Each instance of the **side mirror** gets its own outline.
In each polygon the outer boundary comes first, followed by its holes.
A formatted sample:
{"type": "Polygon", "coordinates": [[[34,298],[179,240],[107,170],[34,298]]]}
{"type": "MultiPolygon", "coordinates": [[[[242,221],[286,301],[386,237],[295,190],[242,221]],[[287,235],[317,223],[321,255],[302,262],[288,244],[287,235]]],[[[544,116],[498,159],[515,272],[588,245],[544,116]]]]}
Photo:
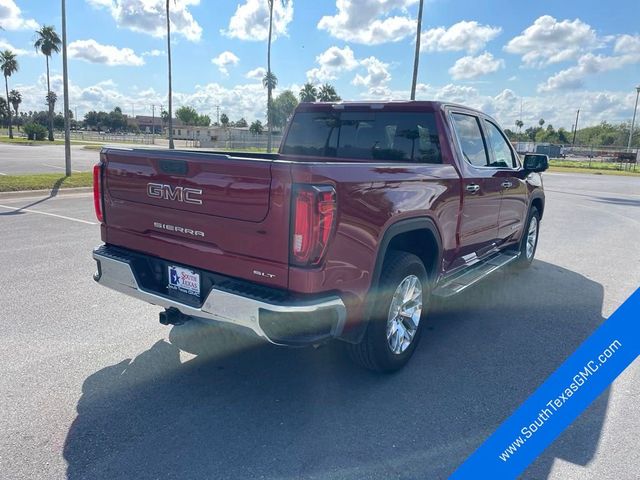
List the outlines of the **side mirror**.
{"type": "Polygon", "coordinates": [[[523,166],[525,170],[532,172],[542,172],[548,169],[549,165],[549,159],[547,155],[543,154],[526,154],[524,157],[524,162],[523,166]]]}

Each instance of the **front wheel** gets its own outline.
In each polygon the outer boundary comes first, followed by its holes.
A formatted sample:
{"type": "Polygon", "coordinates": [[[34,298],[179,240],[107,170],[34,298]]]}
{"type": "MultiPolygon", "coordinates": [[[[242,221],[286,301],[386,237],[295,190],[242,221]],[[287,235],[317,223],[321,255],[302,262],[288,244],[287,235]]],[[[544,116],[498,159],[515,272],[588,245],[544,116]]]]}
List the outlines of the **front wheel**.
{"type": "Polygon", "coordinates": [[[540,227],[540,215],[537,208],[533,207],[530,212],[527,220],[527,224],[520,244],[520,255],[515,265],[520,268],[525,268],[530,266],[534,258],[537,247],[540,227]]]}
{"type": "Polygon", "coordinates": [[[423,325],[421,321],[429,299],[429,284],[427,272],[421,260],[416,256],[407,252],[391,251],[386,258],[378,288],[375,294],[373,311],[364,337],[360,343],[348,346],[351,357],[358,364],[368,369],[381,372],[393,372],[403,367],[410,359],[418,343],[423,325]]]}

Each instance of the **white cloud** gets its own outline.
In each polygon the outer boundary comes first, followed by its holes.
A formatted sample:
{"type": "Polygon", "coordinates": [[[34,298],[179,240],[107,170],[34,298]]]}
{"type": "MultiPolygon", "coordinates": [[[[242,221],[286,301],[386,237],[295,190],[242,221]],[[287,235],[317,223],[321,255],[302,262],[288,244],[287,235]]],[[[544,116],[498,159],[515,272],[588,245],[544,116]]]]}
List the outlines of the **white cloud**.
{"type": "Polygon", "coordinates": [[[625,55],[636,55],[640,56],[640,35],[632,35],[624,34],[617,38],[614,48],[614,52],[618,54],[625,55]]]}
{"type": "MultiPolygon", "coordinates": [[[[268,2],[265,0],[245,0],[244,4],[239,5],[230,20],[227,30],[222,30],[221,33],[232,38],[237,38],[241,40],[260,41],[265,41],[268,37],[269,19],[269,13],[268,2]]],[[[274,2],[273,13],[273,25],[272,38],[274,39],[287,34],[287,26],[293,19],[293,0],[288,0],[286,3],[278,0],[274,2]]]]}
{"type": "Polygon", "coordinates": [[[156,57],[165,56],[166,54],[166,52],[164,50],[154,49],[153,50],[144,52],[142,54],[143,58],[145,56],[156,57]]]}
{"type": "Polygon", "coordinates": [[[262,80],[266,74],[266,69],[262,67],[258,67],[249,71],[245,74],[245,78],[262,81],[262,80]]]}
{"type": "MultiPolygon", "coordinates": [[[[576,108],[580,108],[581,125],[586,126],[596,125],[603,121],[614,122],[628,121],[631,116],[636,92],[602,91],[597,92],[589,91],[559,92],[541,96],[522,96],[510,89],[505,89],[495,96],[482,94],[475,87],[452,84],[437,86],[418,83],[415,96],[419,100],[431,100],[457,103],[481,110],[494,117],[506,128],[515,129],[515,121],[520,117],[520,102],[523,102],[523,120],[525,127],[536,126],[539,119],[543,118],[557,128],[562,127],[569,130],[575,118],[576,108]]],[[[409,90],[401,90],[379,89],[363,92],[362,98],[385,100],[405,100],[409,98],[409,90]]]]}
{"type": "Polygon", "coordinates": [[[588,53],[580,57],[576,65],[561,71],[550,77],[546,81],[538,86],[538,92],[548,92],[560,90],[570,90],[580,88],[584,86],[584,78],[588,76],[625,67],[626,65],[640,62],[640,50],[625,54],[609,56],[588,53]]]}
{"type": "Polygon", "coordinates": [[[521,55],[524,65],[530,67],[537,67],[571,60],[578,57],[587,51],[597,46],[598,40],[595,32],[590,26],[579,19],[558,21],[553,16],[545,15],[540,17],[520,34],[509,41],[505,48],[507,52],[521,55]]]}
{"type": "Polygon", "coordinates": [[[307,76],[308,81],[315,83],[323,82],[336,79],[342,72],[352,70],[358,66],[358,62],[355,58],[353,51],[347,46],[341,49],[333,45],[315,58],[319,66],[308,71],[307,76]]]}
{"type": "Polygon", "coordinates": [[[474,53],[484,48],[486,44],[500,34],[502,28],[486,25],[482,25],[475,21],[461,21],[448,28],[440,27],[424,31],[421,35],[421,51],[465,51],[468,53],[474,53]]]}
{"type": "Polygon", "coordinates": [[[327,31],[334,37],[346,41],[371,45],[398,41],[415,34],[416,21],[407,11],[407,7],[417,2],[419,0],[336,0],[337,13],[332,16],[323,16],[318,23],[318,29],[327,31]],[[400,14],[392,15],[395,11],[400,14]]]}
{"type": "Polygon", "coordinates": [[[367,76],[356,75],[352,82],[355,86],[363,86],[371,90],[375,90],[386,87],[386,85],[391,78],[391,76],[388,71],[389,65],[381,61],[375,57],[371,56],[361,61],[360,64],[366,68],[367,72],[367,76]]]}
{"type": "MultiPolygon", "coordinates": [[[[104,8],[108,9],[118,26],[151,35],[155,37],[166,37],[166,2],[162,0],[86,0],[96,8],[104,8]]],[[[199,5],[200,0],[180,0],[175,3],[171,1],[170,10],[172,36],[175,33],[182,35],[190,41],[197,41],[201,39],[202,29],[189,10],[189,6],[199,5]]]]}
{"type": "Polygon", "coordinates": [[[466,56],[457,60],[453,66],[449,69],[449,73],[454,80],[469,79],[476,78],[480,76],[495,72],[505,67],[504,60],[495,58],[491,53],[485,51],[484,53],[475,57],[471,56],[466,56]]]}
{"type": "Polygon", "coordinates": [[[22,16],[21,9],[16,4],[14,0],[0,0],[0,27],[6,30],[24,30],[22,29],[34,30],[39,27],[38,23],[33,19],[27,19],[22,16]]]}
{"type": "Polygon", "coordinates": [[[73,42],[68,45],[68,52],[70,57],[83,60],[92,63],[102,64],[110,66],[141,66],[145,64],[144,59],[136,54],[131,48],[119,48],[115,46],[101,44],[92,39],[86,40],[78,40],[73,42]]]}
{"type": "Polygon", "coordinates": [[[16,47],[9,43],[6,39],[2,38],[0,41],[0,50],[9,50],[19,56],[36,56],[37,54],[34,49],[24,49],[16,47]]]}
{"type": "Polygon", "coordinates": [[[221,73],[228,76],[228,67],[237,65],[239,63],[239,59],[236,55],[229,51],[224,51],[216,57],[211,60],[212,63],[216,65],[221,73]]]}

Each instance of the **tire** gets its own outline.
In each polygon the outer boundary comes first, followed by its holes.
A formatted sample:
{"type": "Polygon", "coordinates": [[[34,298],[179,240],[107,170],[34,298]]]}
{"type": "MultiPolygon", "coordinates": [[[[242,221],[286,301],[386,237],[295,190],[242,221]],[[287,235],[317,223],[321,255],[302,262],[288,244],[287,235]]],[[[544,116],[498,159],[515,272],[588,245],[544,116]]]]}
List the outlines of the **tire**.
{"type": "Polygon", "coordinates": [[[534,259],[539,237],[540,227],[540,215],[538,210],[536,207],[532,207],[528,216],[525,230],[524,230],[520,244],[519,251],[520,255],[518,259],[515,263],[515,267],[521,269],[529,267],[534,259]],[[532,231],[532,224],[535,224],[535,237],[532,244],[530,241],[530,235],[532,231]]]}
{"type": "Polygon", "coordinates": [[[382,270],[377,291],[371,300],[374,304],[364,337],[360,343],[347,345],[351,357],[356,363],[367,369],[378,372],[393,372],[399,370],[409,361],[419,341],[423,327],[426,307],[429,301],[430,287],[428,275],[422,261],[415,255],[399,251],[389,251],[382,270]],[[420,309],[415,308],[418,300],[401,303],[402,292],[416,294],[420,288],[420,309]],[[403,311],[405,315],[392,315],[392,307],[396,312],[403,311]]]}

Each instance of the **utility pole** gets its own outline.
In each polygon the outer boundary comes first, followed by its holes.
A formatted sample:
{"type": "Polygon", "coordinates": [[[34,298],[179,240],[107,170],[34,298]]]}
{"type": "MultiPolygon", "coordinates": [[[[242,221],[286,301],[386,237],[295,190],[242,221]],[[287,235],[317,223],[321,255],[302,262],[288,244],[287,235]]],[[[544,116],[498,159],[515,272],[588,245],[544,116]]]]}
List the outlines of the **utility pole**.
{"type": "Polygon", "coordinates": [[[220,106],[218,105],[216,105],[216,118],[217,118],[216,122],[219,127],[220,124],[220,106]]]}
{"type": "Polygon", "coordinates": [[[416,45],[415,51],[413,75],[411,91],[411,100],[415,100],[416,89],[419,64],[420,46],[421,36],[421,28],[423,9],[423,5],[424,1],[420,0],[419,7],[417,22],[416,45]]]}
{"type": "Polygon", "coordinates": [[[629,151],[631,147],[634,128],[635,125],[636,113],[638,105],[638,98],[640,95],[640,86],[639,84],[636,88],[637,93],[636,98],[633,116],[632,122],[631,124],[629,137],[628,142],[627,150],[629,151]]]}
{"type": "Polygon", "coordinates": [[[152,133],[152,144],[154,144],[155,130],[155,106],[156,105],[152,104],[152,133]]]}
{"type": "Polygon", "coordinates": [[[575,141],[578,128],[579,112],[581,111],[578,109],[576,114],[575,127],[573,132],[572,147],[575,146],[575,141]]]}
{"type": "Polygon", "coordinates": [[[72,172],[71,167],[70,131],[69,112],[69,95],[68,80],[67,57],[67,46],[66,23],[66,4],[65,0],[62,0],[61,6],[62,8],[62,22],[63,64],[63,81],[64,113],[65,143],[65,175],[70,177],[72,172]]]}

